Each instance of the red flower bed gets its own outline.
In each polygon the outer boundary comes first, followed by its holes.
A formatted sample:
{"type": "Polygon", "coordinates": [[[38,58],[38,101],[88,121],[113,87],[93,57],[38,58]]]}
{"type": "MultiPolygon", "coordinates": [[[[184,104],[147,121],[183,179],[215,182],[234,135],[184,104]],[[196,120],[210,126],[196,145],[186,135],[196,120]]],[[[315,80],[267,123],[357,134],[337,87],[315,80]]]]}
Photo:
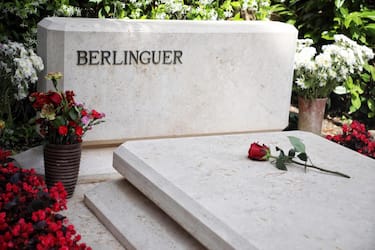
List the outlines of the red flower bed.
{"type": "Polygon", "coordinates": [[[28,170],[15,167],[12,162],[6,162],[6,157],[10,152],[0,150],[0,249],[4,250],[9,249],[76,249],[92,249],[84,243],[79,243],[81,236],[75,232],[74,225],[68,225],[65,217],[57,213],[66,208],[66,192],[62,184],[58,183],[53,187],[48,190],[43,180],[37,176],[34,170],[28,170]]]}
{"type": "Polygon", "coordinates": [[[326,138],[337,143],[354,150],[360,153],[375,159],[375,141],[372,137],[370,133],[366,130],[365,125],[357,121],[353,121],[350,125],[344,124],[342,128],[343,130],[343,134],[331,136],[331,135],[326,136],[326,138]]]}

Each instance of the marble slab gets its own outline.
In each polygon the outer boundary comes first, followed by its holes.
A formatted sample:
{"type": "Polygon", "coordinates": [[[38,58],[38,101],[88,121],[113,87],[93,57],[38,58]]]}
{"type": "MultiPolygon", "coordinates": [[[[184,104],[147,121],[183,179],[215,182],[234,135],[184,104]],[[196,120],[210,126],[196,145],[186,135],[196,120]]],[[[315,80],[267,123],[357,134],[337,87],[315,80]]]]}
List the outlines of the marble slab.
{"type": "Polygon", "coordinates": [[[133,249],[152,250],[156,249],[191,250],[203,250],[205,248],[154,204],[128,182],[124,178],[100,184],[93,189],[85,193],[84,200],[86,205],[109,230],[126,249],[133,249]]]}
{"type": "Polygon", "coordinates": [[[230,135],[132,141],[124,143],[115,151],[113,165],[125,178],[209,249],[375,249],[375,187],[373,183],[375,179],[375,160],[364,156],[344,147],[307,132],[294,131],[292,132],[257,133],[230,135]],[[247,159],[247,153],[250,143],[255,141],[269,145],[274,152],[275,145],[288,151],[291,146],[287,137],[290,135],[301,138],[306,146],[307,152],[315,165],[348,174],[352,178],[348,179],[317,171],[304,169],[298,166],[290,166],[287,172],[276,169],[270,162],[258,162],[247,159]]]}
{"type": "Polygon", "coordinates": [[[127,20],[47,17],[38,24],[38,54],[43,58],[45,69],[40,78],[39,89],[46,90],[53,87],[43,77],[45,73],[59,71],[65,76],[60,83],[62,88],[75,91],[77,100],[106,114],[106,122],[98,126],[85,137],[85,141],[116,141],[128,139],[152,137],[165,137],[250,131],[280,131],[287,126],[288,121],[297,30],[291,25],[283,23],[267,21],[241,22],[217,21],[127,20]]]}

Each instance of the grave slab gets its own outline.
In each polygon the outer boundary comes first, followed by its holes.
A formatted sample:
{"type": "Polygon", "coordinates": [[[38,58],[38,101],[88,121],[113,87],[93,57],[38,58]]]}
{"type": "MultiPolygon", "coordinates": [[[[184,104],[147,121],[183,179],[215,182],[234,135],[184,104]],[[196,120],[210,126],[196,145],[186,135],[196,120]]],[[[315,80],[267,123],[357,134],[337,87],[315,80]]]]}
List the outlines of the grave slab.
{"type": "Polygon", "coordinates": [[[84,202],[98,218],[111,232],[126,249],[140,249],[145,250],[150,249],[201,250],[206,249],[182,228],[154,204],[128,182],[124,178],[100,184],[96,187],[85,194],[84,202]]]}
{"type": "Polygon", "coordinates": [[[134,141],[126,142],[115,151],[113,165],[125,178],[209,249],[372,249],[375,245],[375,187],[373,183],[375,176],[375,161],[323,138],[306,132],[294,131],[290,132],[257,133],[229,135],[134,141]],[[290,135],[300,138],[306,146],[306,150],[312,161],[316,166],[342,172],[352,177],[349,179],[309,169],[305,172],[302,166],[289,166],[289,171],[285,172],[277,169],[269,162],[250,161],[247,157],[248,146],[253,142],[259,142],[270,146],[274,154],[275,145],[287,151],[292,147],[286,137],[290,135]]]}
{"type": "MultiPolygon", "coordinates": [[[[48,72],[61,71],[64,76],[60,82],[63,89],[75,91],[77,100],[106,114],[106,122],[97,127],[85,137],[85,142],[122,141],[135,138],[177,136],[268,130],[280,131],[287,127],[292,83],[293,65],[297,35],[297,30],[291,25],[275,22],[186,21],[93,19],[48,17],[42,20],[38,25],[38,54],[43,58],[45,69],[41,76],[48,72]]],[[[54,88],[42,76],[38,87],[42,90],[54,88]]]]}

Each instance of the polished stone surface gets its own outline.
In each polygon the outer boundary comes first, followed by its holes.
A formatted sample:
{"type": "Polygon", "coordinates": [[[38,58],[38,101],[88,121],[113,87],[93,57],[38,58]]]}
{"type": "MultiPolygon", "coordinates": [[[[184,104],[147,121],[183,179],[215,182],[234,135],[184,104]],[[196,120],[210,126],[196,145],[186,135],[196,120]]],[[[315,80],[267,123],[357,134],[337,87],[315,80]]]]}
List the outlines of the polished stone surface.
{"type": "Polygon", "coordinates": [[[375,161],[323,138],[306,132],[295,131],[291,132],[261,133],[136,141],[126,142],[114,152],[114,166],[125,178],[208,248],[214,249],[372,249],[375,245],[375,187],[373,183],[375,176],[375,161]],[[289,171],[285,172],[277,169],[269,162],[258,162],[247,159],[247,151],[251,142],[265,143],[270,146],[275,154],[275,145],[287,151],[291,146],[287,137],[291,135],[301,138],[306,146],[306,151],[315,165],[348,174],[352,177],[348,179],[309,169],[305,172],[301,166],[289,166],[289,171]]]}
{"type": "MultiPolygon", "coordinates": [[[[45,72],[60,71],[65,75],[61,82],[64,89],[71,89],[75,91],[77,100],[106,114],[106,122],[98,126],[85,137],[85,141],[105,141],[164,136],[175,136],[252,131],[279,131],[287,127],[291,92],[294,56],[297,34],[297,30],[291,25],[275,22],[249,22],[130,20],[64,18],[52,17],[43,19],[38,26],[38,54],[43,58],[45,65],[45,72]],[[166,62],[159,64],[147,63],[147,56],[153,51],[162,51],[166,62]],[[124,65],[124,51],[138,53],[138,63],[124,65]],[[143,64],[140,60],[142,51],[149,51],[143,54],[143,64]],[[123,65],[112,65],[121,61],[123,65]]],[[[48,89],[52,86],[42,78],[38,86],[42,89],[48,89]]]]}

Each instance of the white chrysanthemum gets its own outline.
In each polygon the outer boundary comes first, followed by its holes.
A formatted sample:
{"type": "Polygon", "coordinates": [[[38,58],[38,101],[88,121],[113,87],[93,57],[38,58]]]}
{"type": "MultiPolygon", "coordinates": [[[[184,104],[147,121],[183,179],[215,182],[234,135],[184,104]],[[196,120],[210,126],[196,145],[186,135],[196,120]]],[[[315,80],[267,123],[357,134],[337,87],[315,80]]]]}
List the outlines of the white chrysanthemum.
{"type": "Polygon", "coordinates": [[[330,55],[331,54],[324,53],[322,54],[320,54],[315,57],[315,61],[318,67],[325,68],[329,68],[331,67],[332,59],[330,55]]]}

